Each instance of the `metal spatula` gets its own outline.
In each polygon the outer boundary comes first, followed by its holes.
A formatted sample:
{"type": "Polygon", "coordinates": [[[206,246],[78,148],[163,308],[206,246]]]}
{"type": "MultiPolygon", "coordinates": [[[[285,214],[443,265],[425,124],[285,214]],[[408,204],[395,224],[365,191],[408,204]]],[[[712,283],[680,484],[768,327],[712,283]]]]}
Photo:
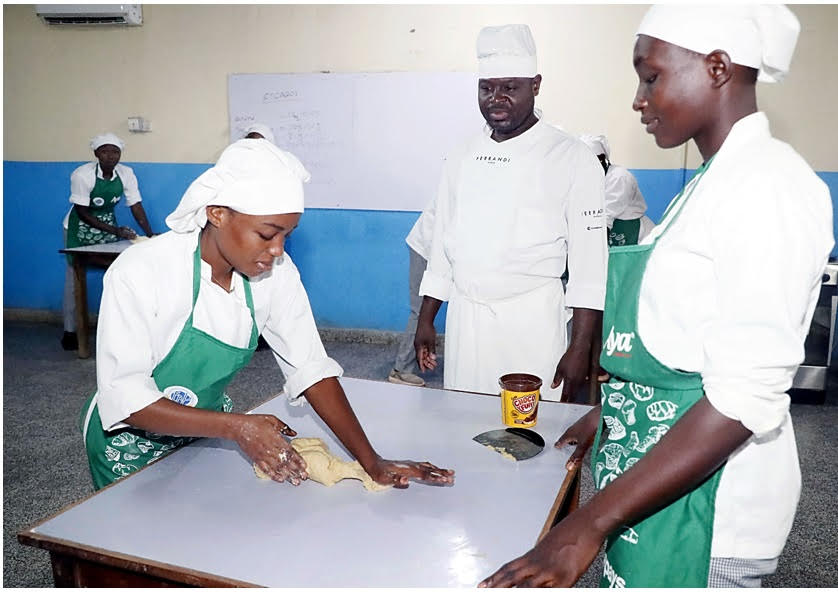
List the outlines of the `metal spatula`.
{"type": "Polygon", "coordinates": [[[502,454],[506,453],[511,456],[517,461],[532,458],[541,452],[545,446],[545,441],[537,432],[524,428],[511,427],[504,429],[493,430],[478,434],[472,440],[489,447],[502,454]]]}

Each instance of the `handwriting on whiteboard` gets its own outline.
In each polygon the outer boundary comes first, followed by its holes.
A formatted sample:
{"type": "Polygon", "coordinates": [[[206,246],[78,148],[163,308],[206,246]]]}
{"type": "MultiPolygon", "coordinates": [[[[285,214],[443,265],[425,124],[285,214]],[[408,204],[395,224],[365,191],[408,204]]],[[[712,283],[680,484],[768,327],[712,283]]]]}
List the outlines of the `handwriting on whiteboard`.
{"type": "Polygon", "coordinates": [[[262,99],[262,103],[265,104],[280,102],[291,100],[298,100],[300,97],[298,91],[293,89],[287,90],[269,91],[263,93],[262,99]]]}

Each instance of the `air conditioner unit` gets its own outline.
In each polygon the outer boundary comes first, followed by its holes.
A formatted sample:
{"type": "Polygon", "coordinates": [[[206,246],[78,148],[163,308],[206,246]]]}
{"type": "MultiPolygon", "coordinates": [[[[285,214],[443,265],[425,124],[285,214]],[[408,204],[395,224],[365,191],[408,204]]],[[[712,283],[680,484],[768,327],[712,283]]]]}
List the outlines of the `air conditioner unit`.
{"type": "Polygon", "coordinates": [[[137,26],[142,24],[142,6],[137,4],[48,4],[46,5],[35,5],[36,14],[41,18],[44,23],[51,25],[124,25],[137,26]]]}

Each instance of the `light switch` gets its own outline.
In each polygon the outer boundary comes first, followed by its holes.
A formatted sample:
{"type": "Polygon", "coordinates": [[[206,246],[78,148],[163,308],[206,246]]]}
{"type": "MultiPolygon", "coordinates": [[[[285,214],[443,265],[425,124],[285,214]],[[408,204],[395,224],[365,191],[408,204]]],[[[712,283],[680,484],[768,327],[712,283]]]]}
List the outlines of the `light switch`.
{"type": "Polygon", "coordinates": [[[152,128],[150,120],[140,116],[132,116],[128,118],[128,130],[131,132],[150,132],[152,128]]]}

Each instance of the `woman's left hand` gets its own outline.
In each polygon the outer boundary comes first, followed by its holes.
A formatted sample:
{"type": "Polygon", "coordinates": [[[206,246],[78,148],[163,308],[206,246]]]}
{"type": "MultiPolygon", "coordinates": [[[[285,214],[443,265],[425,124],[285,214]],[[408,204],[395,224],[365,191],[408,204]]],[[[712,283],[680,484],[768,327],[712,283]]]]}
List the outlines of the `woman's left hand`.
{"type": "Polygon", "coordinates": [[[403,461],[395,461],[383,459],[379,459],[372,468],[367,471],[374,481],[383,485],[391,485],[397,488],[408,488],[410,480],[432,485],[453,485],[455,474],[453,470],[439,468],[429,462],[403,461]]]}

